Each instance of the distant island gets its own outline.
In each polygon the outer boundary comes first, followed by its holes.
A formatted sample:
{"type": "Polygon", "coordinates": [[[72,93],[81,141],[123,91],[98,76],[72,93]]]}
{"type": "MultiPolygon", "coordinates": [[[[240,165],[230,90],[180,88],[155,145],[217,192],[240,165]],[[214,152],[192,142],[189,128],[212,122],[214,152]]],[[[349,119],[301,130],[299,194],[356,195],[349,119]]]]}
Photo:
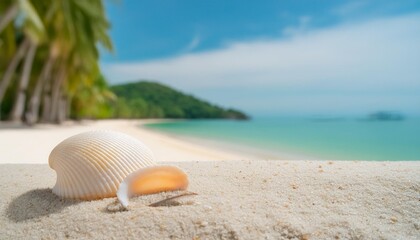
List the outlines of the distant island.
{"type": "Polygon", "coordinates": [[[405,119],[403,115],[399,113],[390,111],[380,111],[372,113],[368,116],[368,120],[373,121],[401,121],[405,119]]]}
{"type": "Polygon", "coordinates": [[[113,106],[114,111],[113,118],[148,118],[203,119],[230,119],[245,120],[250,118],[244,113],[235,109],[226,109],[197,98],[191,95],[185,94],[170,87],[159,83],[147,81],[139,81],[139,82],[110,86],[111,91],[118,97],[113,106]]]}

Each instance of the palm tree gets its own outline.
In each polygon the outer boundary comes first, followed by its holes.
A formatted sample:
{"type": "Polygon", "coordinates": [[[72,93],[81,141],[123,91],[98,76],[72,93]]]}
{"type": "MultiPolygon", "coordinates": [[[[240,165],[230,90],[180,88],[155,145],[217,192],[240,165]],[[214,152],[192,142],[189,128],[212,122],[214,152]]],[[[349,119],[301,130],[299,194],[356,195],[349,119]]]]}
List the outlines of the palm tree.
{"type": "Polygon", "coordinates": [[[1,82],[0,83],[0,104],[2,101],[5,93],[12,79],[18,65],[27,51],[29,46],[29,39],[25,39],[20,45],[17,52],[16,53],[13,57],[4,74],[1,82]]]}
{"type": "Polygon", "coordinates": [[[68,110],[69,108],[60,108],[60,106],[69,104],[74,93],[69,86],[82,84],[82,81],[94,81],[99,74],[98,63],[99,53],[97,47],[97,43],[101,43],[105,48],[111,50],[112,45],[108,35],[106,34],[109,24],[106,19],[103,5],[101,0],[82,1],[70,1],[61,0],[61,4],[65,5],[65,9],[57,14],[55,23],[62,21],[57,31],[60,44],[65,47],[61,48],[60,57],[62,66],[59,75],[51,84],[51,105],[49,121],[60,122],[59,116],[64,116],[59,112],[68,110]]]}
{"type": "Polygon", "coordinates": [[[43,88],[46,82],[48,81],[51,74],[54,62],[55,57],[52,52],[53,51],[49,51],[47,59],[43,66],[40,74],[37,80],[28,104],[27,110],[25,114],[25,120],[27,124],[32,125],[36,123],[38,121],[39,117],[39,112],[41,101],[41,96],[43,88]]]}
{"type": "MultiPolygon", "coordinates": [[[[105,49],[112,50],[112,44],[107,32],[109,28],[109,24],[106,18],[102,0],[91,0],[87,1],[75,0],[60,0],[48,1],[22,0],[12,1],[4,0],[0,5],[0,16],[0,37],[5,39],[6,31],[11,41],[5,43],[15,43],[16,37],[10,38],[11,27],[15,32],[15,36],[23,35],[23,40],[19,41],[19,45],[10,59],[7,67],[2,67],[0,60],[0,73],[4,72],[0,86],[0,104],[5,92],[15,76],[20,75],[17,90],[14,96],[13,107],[9,118],[16,121],[22,120],[24,109],[26,123],[32,124],[38,121],[40,111],[42,107],[42,120],[50,122],[61,122],[69,113],[72,99],[78,96],[79,92],[86,92],[85,88],[92,88],[100,75],[98,61],[99,57],[98,44],[103,45],[105,49]],[[23,19],[23,24],[16,24],[15,18],[23,19]],[[22,61],[22,67],[18,67],[22,61]]],[[[99,94],[106,94],[106,91],[99,91],[99,94]]]]}
{"type": "Polygon", "coordinates": [[[21,0],[17,1],[4,1],[0,6],[2,6],[0,9],[6,8],[7,4],[9,6],[0,21],[0,34],[7,25],[14,24],[14,19],[20,14],[24,18],[22,26],[19,27],[25,27],[25,39],[21,42],[17,52],[10,62],[0,84],[0,104],[2,101],[6,90],[9,85],[18,65],[23,58],[24,54],[28,52],[31,42],[35,42],[39,41],[42,37],[44,30],[42,23],[36,11],[31,3],[27,0],[21,0]]]}
{"type": "Polygon", "coordinates": [[[75,119],[86,118],[98,118],[109,117],[111,114],[111,109],[107,108],[107,104],[116,100],[115,94],[110,90],[105,79],[102,75],[96,78],[94,82],[85,82],[90,85],[88,86],[79,85],[78,94],[73,97],[71,104],[74,111],[73,116],[75,119]]]}
{"type": "Polygon", "coordinates": [[[13,58],[0,85],[0,102],[2,100],[5,90],[8,86],[19,62],[22,58],[22,52],[26,52],[23,69],[21,74],[13,107],[10,116],[10,120],[15,121],[21,121],[24,110],[26,95],[25,91],[28,85],[33,62],[38,44],[42,39],[44,35],[44,28],[38,15],[32,4],[27,0],[20,0],[11,5],[8,11],[2,20],[2,24],[5,26],[12,23],[10,16],[10,12],[22,15],[23,19],[21,27],[24,35],[24,39],[22,43],[23,46],[19,47],[19,50],[13,58]]]}
{"type": "MultiPolygon", "coordinates": [[[[0,34],[9,23],[15,18],[18,13],[19,8],[18,5],[19,4],[11,4],[8,9],[7,9],[2,17],[1,19],[0,17],[0,34]]],[[[3,5],[5,3],[4,1],[3,5]]]]}
{"type": "Polygon", "coordinates": [[[9,117],[11,121],[19,122],[22,120],[22,116],[24,112],[24,109],[26,97],[26,89],[28,85],[33,61],[34,59],[37,46],[33,43],[31,43],[27,54],[24,61],[23,69],[17,90],[17,91],[13,107],[9,117]]]}
{"type": "Polygon", "coordinates": [[[5,10],[4,13],[0,19],[0,33],[11,23],[14,21],[19,14],[23,15],[38,28],[42,28],[42,24],[37,13],[36,12],[33,6],[29,0],[3,0],[1,4],[0,5],[0,10],[5,10]]]}

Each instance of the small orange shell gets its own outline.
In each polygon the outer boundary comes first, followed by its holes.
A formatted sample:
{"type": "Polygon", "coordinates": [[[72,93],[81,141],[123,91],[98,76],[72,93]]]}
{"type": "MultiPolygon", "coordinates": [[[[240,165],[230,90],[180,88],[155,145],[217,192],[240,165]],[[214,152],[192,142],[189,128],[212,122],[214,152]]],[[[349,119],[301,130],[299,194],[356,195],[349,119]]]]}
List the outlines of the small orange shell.
{"type": "Polygon", "coordinates": [[[176,167],[172,166],[155,166],[141,169],[134,172],[127,176],[121,184],[117,192],[117,196],[120,202],[124,207],[128,207],[128,201],[129,197],[136,195],[143,195],[156,193],[161,192],[179,190],[183,190],[187,189],[189,183],[187,175],[180,169],[176,167]]]}

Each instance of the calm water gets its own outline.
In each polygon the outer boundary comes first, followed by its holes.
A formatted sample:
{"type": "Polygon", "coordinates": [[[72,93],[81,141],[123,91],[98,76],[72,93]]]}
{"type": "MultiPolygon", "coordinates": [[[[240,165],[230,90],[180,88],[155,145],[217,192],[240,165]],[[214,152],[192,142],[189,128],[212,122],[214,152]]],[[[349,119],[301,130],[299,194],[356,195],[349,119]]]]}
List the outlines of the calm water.
{"type": "Polygon", "coordinates": [[[343,160],[420,160],[420,119],[409,119],[402,121],[364,121],[351,119],[336,121],[315,121],[308,119],[284,118],[276,119],[260,119],[248,121],[207,120],[170,122],[154,124],[149,124],[147,127],[173,134],[201,138],[247,146],[273,152],[312,156],[316,158],[343,160]]]}

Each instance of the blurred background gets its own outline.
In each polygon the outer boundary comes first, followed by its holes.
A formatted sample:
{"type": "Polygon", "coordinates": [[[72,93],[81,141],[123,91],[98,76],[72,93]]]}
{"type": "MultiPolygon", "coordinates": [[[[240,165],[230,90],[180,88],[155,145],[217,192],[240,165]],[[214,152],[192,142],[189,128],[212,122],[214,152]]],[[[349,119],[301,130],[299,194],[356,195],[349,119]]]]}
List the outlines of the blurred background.
{"type": "Polygon", "coordinates": [[[2,0],[0,6],[0,120],[33,125],[37,123],[61,123],[67,120],[123,118],[229,119],[251,120],[246,122],[218,121],[190,121],[153,124],[150,128],[175,134],[210,139],[217,142],[231,143],[235,142],[272,152],[299,153],[333,159],[420,160],[420,2],[415,0],[327,1],[176,1],[158,0],[154,1],[48,0],[2,0]]]}
{"type": "Polygon", "coordinates": [[[124,1],[118,6],[107,8],[113,27],[110,32],[116,47],[116,54],[105,54],[101,60],[104,74],[112,85],[144,78],[158,81],[204,98],[220,105],[236,107],[256,116],[319,114],[362,115],[381,110],[399,111],[405,114],[420,115],[420,30],[420,1],[374,1],[265,1],[259,2],[227,1],[183,1],[179,2],[161,1],[124,1]]]}

